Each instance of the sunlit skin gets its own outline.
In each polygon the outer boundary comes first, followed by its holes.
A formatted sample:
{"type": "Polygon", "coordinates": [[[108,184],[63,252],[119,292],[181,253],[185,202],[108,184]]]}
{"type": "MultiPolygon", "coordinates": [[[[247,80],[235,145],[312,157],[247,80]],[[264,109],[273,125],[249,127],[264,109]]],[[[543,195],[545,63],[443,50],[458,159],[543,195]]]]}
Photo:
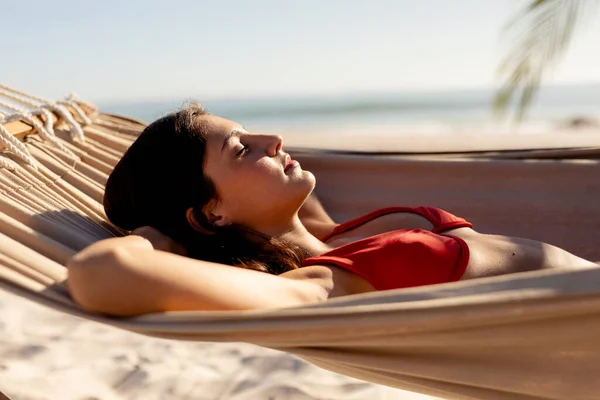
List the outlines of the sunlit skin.
{"type": "MultiPolygon", "coordinates": [[[[103,240],[91,245],[69,260],[69,286],[74,299],[87,309],[114,315],[129,316],[155,312],[185,310],[238,310],[289,307],[324,301],[330,298],[375,291],[368,281],[347,270],[333,265],[318,265],[291,270],[277,276],[235,267],[195,260],[187,257],[181,246],[151,227],[139,227],[130,236],[103,240]]],[[[204,173],[216,187],[218,200],[210,203],[202,211],[212,224],[222,226],[234,223],[243,225],[268,235],[284,239],[303,248],[309,256],[319,255],[346,244],[385,232],[413,228],[432,230],[431,222],[417,214],[407,213],[387,214],[349,231],[337,235],[325,243],[317,238],[333,230],[336,225],[312,193],[316,181],[313,174],[305,170],[286,153],[281,136],[248,132],[240,124],[215,116],[200,116],[208,129],[204,173]]],[[[469,248],[470,258],[462,280],[544,269],[565,269],[594,268],[599,266],[552,245],[527,239],[480,233],[470,228],[462,227],[444,232],[464,239],[469,248]]],[[[202,232],[190,208],[185,213],[190,226],[202,232]]]]}

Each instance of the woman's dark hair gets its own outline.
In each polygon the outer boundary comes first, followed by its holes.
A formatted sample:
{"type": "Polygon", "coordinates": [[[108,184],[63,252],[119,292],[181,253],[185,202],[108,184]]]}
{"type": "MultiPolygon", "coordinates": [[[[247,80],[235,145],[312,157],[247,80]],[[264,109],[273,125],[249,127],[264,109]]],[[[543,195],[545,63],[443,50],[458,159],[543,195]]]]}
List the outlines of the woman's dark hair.
{"type": "Polygon", "coordinates": [[[179,111],[163,117],[148,125],[114,168],[107,182],[103,202],[106,215],[113,224],[125,230],[132,230],[142,226],[150,226],[160,231],[185,247],[189,256],[193,258],[243,267],[273,274],[279,274],[300,266],[305,256],[303,250],[292,244],[237,224],[221,227],[210,224],[203,211],[208,204],[219,200],[215,185],[202,173],[205,154],[207,125],[201,117],[208,114],[199,104],[191,104],[179,111]],[[215,234],[201,234],[190,226],[186,217],[186,210],[192,206],[194,215],[200,225],[215,234]]]}

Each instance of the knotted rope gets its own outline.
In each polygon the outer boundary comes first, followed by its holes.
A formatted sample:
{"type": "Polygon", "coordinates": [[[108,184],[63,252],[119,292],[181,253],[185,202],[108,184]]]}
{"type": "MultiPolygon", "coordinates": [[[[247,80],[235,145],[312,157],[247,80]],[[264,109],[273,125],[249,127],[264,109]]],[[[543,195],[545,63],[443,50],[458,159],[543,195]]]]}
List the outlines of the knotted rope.
{"type": "Polygon", "coordinates": [[[0,84],[0,95],[35,109],[44,109],[49,111],[56,112],[59,116],[63,118],[70,127],[70,131],[71,137],[75,140],[85,141],[84,133],[80,124],[74,119],[72,114],[65,105],[72,107],[84,123],[84,125],[88,125],[92,123],[91,119],[88,117],[75,100],[74,94],[65,100],[58,102],[22,92],[4,85],[0,84]]]}
{"type": "Polygon", "coordinates": [[[53,127],[53,115],[46,109],[42,108],[37,112],[34,113],[44,115],[45,121],[45,127],[41,124],[37,118],[35,118],[33,113],[19,106],[0,100],[0,106],[16,112],[8,116],[12,120],[20,119],[30,124],[33,128],[40,136],[65,153],[74,160],[79,160],[79,157],[65,146],[55,135],[53,127]]]}
{"type": "MultiPolygon", "coordinates": [[[[2,124],[6,118],[5,114],[0,112],[0,143],[9,151],[35,169],[37,169],[37,165],[33,156],[29,152],[24,143],[19,140],[9,132],[7,128],[2,124]]],[[[15,170],[15,164],[11,162],[5,157],[0,157],[0,164],[5,168],[11,170],[15,170]]]]}

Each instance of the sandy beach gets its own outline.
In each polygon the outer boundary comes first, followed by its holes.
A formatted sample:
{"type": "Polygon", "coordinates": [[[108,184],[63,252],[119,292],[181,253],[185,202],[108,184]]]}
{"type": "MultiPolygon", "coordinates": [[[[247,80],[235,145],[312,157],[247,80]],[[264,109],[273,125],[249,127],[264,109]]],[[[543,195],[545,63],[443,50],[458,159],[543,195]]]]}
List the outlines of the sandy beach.
{"type": "Polygon", "coordinates": [[[288,354],[243,343],[198,343],[170,341],[146,337],[62,314],[4,291],[0,291],[0,390],[13,400],[152,400],[156,399],[183,400],[210,400],[214,399],[243,400],[265,399],[280,400],[338,400],[384,400],[399,399],[422,400],[435,398],[363,382],[326,371],[288,354]]]}

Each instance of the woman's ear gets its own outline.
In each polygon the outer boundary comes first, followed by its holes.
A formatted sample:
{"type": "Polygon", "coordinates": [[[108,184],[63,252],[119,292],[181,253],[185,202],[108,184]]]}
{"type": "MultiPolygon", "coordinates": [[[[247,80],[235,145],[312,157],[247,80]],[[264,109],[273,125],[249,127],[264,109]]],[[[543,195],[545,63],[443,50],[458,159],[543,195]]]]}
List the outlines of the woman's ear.
{"type": "Polygon", "coordinates": [[[194,209],[191,207],[186,210],[186,218],[188,222],[189,225],[196,231],[200,233],[208,235],[210,234],[214,234],[215,232],[205,228],[199,223],[194,214],[194,209]]]}
{"type": "Polygon", "coordinates": [[[221,216],[217,216],[211,213],[209,218],[211,222],[213,225],[221,227],[226,226],[231,224],[231,221],[226,217],[221,216]]]}
{"type": "Polygon", "coordinates": [[[231,224],[232,223],[229,217],[227,217],[223,211],[222,204],[213,200],[203,209],[203,212],[210,224],[219,227],[223,227],[231,224]]]}

